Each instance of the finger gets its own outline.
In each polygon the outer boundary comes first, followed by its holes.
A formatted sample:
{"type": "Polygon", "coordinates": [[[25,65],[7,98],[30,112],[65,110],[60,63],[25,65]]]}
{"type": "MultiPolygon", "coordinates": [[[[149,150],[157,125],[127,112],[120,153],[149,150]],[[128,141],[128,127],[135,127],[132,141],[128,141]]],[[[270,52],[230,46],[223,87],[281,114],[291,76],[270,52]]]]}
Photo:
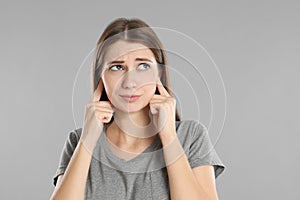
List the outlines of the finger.
{"type": "Polygon", "coordinates": [[[94,107],[94,109],[93,107],[94,111],[102,113],[100,112],[107,112],[111,113],[111,114],[115,112],[114,110],[110,108],[106,108],[105,106],[105,108],[101,107],[94,107]]]}
{"type": "Polygon", "coordinates": [[[150,107],[150,111],[153,115],[157,114],[159,110],[159,106],[155,105],[152,104],[150,107]]]}
{"type": "Polygon", "coordinates": [[[110,113],[96,113],[95,115],[97,119],[101,121],[102,122],[108,123],[112,118],[113,115],[110,113]]]}
{"type": "Polygon", "coordinates": [[[106,117],[104,118],[109,118],[107,117],[111,118],[113,116],[111,112],[102,111],[100,112],[95,112],[95,116],[99,118],[100,119],[106,117]]]}
{"type": "Polygon", "coordinates": [[[166,102],[163,100],[164,101],[160,100],[152,99],[152,101],[151,99],[149,103],[151,104],[158,103],[158,104],[166,102]]]}
{"type": "Polygon", "coordinates": [[[164,87],[159,78],[159,81],[157,83],[158,90],[162,96],[163,95],[169,97],[171,96],[168,92],[164,87]]]}
{"type": "Polygon", "coordinates": [[[152,114],[158,114],[156,113],[160,110],[161,104],[160,102],[150,102],[149,107],[150,105],[150,110],[152,114]]]}
{"type": "Polygon", "coordinates": [[[96,90],[94,92],[93,97],[93,101],[100,101],[101,96],[103,89],[103,83],[101,78],[100,77],[99,83],[96,90]]]}
{"type": "Polygon", "coordinates": [[[110,102],[111,101],[98,101],[94,102],[88,102],[86,105],[87,108],[92,107],[99,107],[108,108],[112,109],[113,106],[112,105],[110,102]]]}
{"type": "Polygon", "coordinates": [[[154,94],[156,95],[152,95],[154,96],[150,99],[153,100],[163,100],[167,98],[165,96],[154,94]]]}
{"type": "Polygon", "coordinates": [[[105,112],[110,113],[114,113],[114,110],[111,109],[106,107],[105,108],[101,107],[94,107],[94,110],[98,112],[105,112]]]}

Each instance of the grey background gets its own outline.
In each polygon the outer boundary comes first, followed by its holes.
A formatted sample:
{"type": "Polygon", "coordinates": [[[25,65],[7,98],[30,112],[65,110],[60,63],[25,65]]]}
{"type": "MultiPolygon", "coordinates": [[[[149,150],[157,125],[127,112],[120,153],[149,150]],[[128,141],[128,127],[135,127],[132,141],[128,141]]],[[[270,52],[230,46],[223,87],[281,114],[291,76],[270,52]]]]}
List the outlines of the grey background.
{"type": "MultiPolygon", "coordinates": [[[[300,23],[299,2],[295,1],[201,1],[175,3],[171,1],[148,1],[144,3],[140,1],[120,2],[108,1],[104,2],[96,1],[51,1],[46,2],[36,1],[1,1],[0,12],[1,35],[0,40],[0,77],[1,83],[0,118],[1,146],[0,199],[48,199],[53,191],[52,177],[57,167],[60,153],[68,132],[75,127],[72,114],[72,90],[77,71],[84,58],[94,46],[104,28],[109,22],[118,17],[140,17],[152,26],[171,28],[187,34],[202,44],[211,55],[218,66],[225,84],[227,97],[227,114],[224,128],[215,148],[227,167],[225,171],[217,180],[217,188],[220,199],[299,199],[300,195],[297,182],[300,177],[298,170],[299,166],[299,84],[300,23]]],[[[180,87],[180,83],[173,79],[174,89],[180,87]]],[[[195,117],[190,105],[190,111],[185,116],[195,117]]],[[[208,123],[205,117],[203,122],[208,123]]]]}

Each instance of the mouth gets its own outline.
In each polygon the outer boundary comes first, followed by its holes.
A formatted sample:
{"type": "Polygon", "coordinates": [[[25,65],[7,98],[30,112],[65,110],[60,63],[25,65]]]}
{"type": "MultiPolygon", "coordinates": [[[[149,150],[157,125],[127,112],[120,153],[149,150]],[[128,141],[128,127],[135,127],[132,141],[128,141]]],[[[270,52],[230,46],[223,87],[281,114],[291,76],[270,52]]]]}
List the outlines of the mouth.
{"type": "Polygon", "coordinates": [[[121,97],[126,101],[130,103],[133,102],[134,102],[139,99],[139,97],[142,95],[118,95],[121,97]]]}

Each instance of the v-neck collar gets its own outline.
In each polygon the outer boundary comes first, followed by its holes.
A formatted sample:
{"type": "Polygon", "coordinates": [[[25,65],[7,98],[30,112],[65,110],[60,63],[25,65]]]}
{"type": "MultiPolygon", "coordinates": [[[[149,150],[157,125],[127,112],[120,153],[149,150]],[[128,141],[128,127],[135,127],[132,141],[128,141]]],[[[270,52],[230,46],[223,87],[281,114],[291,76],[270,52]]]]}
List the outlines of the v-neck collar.
{"type": "MultiPolygon", "coordinates": [[[[92,159],[95,161],[92,163],[98,163],[98,165],[104,167],[104,165],[108,167],[122,172],[123,173],[135,174],[136,173],[143,173],[155,171],[166,167],[162,145],[159,134],[157,134],[155,139],[144,151],[133,158],[129,160],[126,160],[117,156],[111,149],[111,148],[106,137],[107,124],[104,123],[103,126],[102,133],[101,133],[96,146],[93,152],[92,159]]],[[[178,123],[176,120],[176,126],[178,123]]]]}
{"type": "Polygon", "coordinates": [[[141,158],[144,154],[148,152],[152,152],[159,142],[160,140],[158,133],[153,141],[144,151],[133,158],[129,160],[124,160],[126,159],[121,158],[114,153],[109,145],[109,141],[107,139],[107,124],[104,124],[103,128],[103,132],[102,133],[104,141],[105,149],[107,149],[107,154],[108,152],[110,156],[114,157],[114,159],[126,164],[131,162],[135,162],[141,158]]]}

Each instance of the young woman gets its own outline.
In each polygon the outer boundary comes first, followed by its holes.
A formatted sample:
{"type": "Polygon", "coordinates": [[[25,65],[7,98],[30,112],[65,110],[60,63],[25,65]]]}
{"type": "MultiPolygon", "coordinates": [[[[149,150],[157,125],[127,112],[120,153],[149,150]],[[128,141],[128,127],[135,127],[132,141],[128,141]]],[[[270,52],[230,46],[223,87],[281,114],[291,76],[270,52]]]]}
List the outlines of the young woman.
{"type": "Polygon", "coordinates": [[[181,120],[176,109],[176,102],[170,89],[167,62],[162,45],[154,31],[144,22],[139,19],[133,19],[119,18],[110,23],[101,36],[96,46],[92,68],[92,98],[85,108],[84,127],[70,131],[61,154],[59,166],[53,179],[56,187],[50,199],[74,200],[79,199],[153,199],[157,200],[168,199],[185,200],[218,199],[215,180],[225,169],[224,165],[211,144],[206,127],[195,120],[181,120]]]}

